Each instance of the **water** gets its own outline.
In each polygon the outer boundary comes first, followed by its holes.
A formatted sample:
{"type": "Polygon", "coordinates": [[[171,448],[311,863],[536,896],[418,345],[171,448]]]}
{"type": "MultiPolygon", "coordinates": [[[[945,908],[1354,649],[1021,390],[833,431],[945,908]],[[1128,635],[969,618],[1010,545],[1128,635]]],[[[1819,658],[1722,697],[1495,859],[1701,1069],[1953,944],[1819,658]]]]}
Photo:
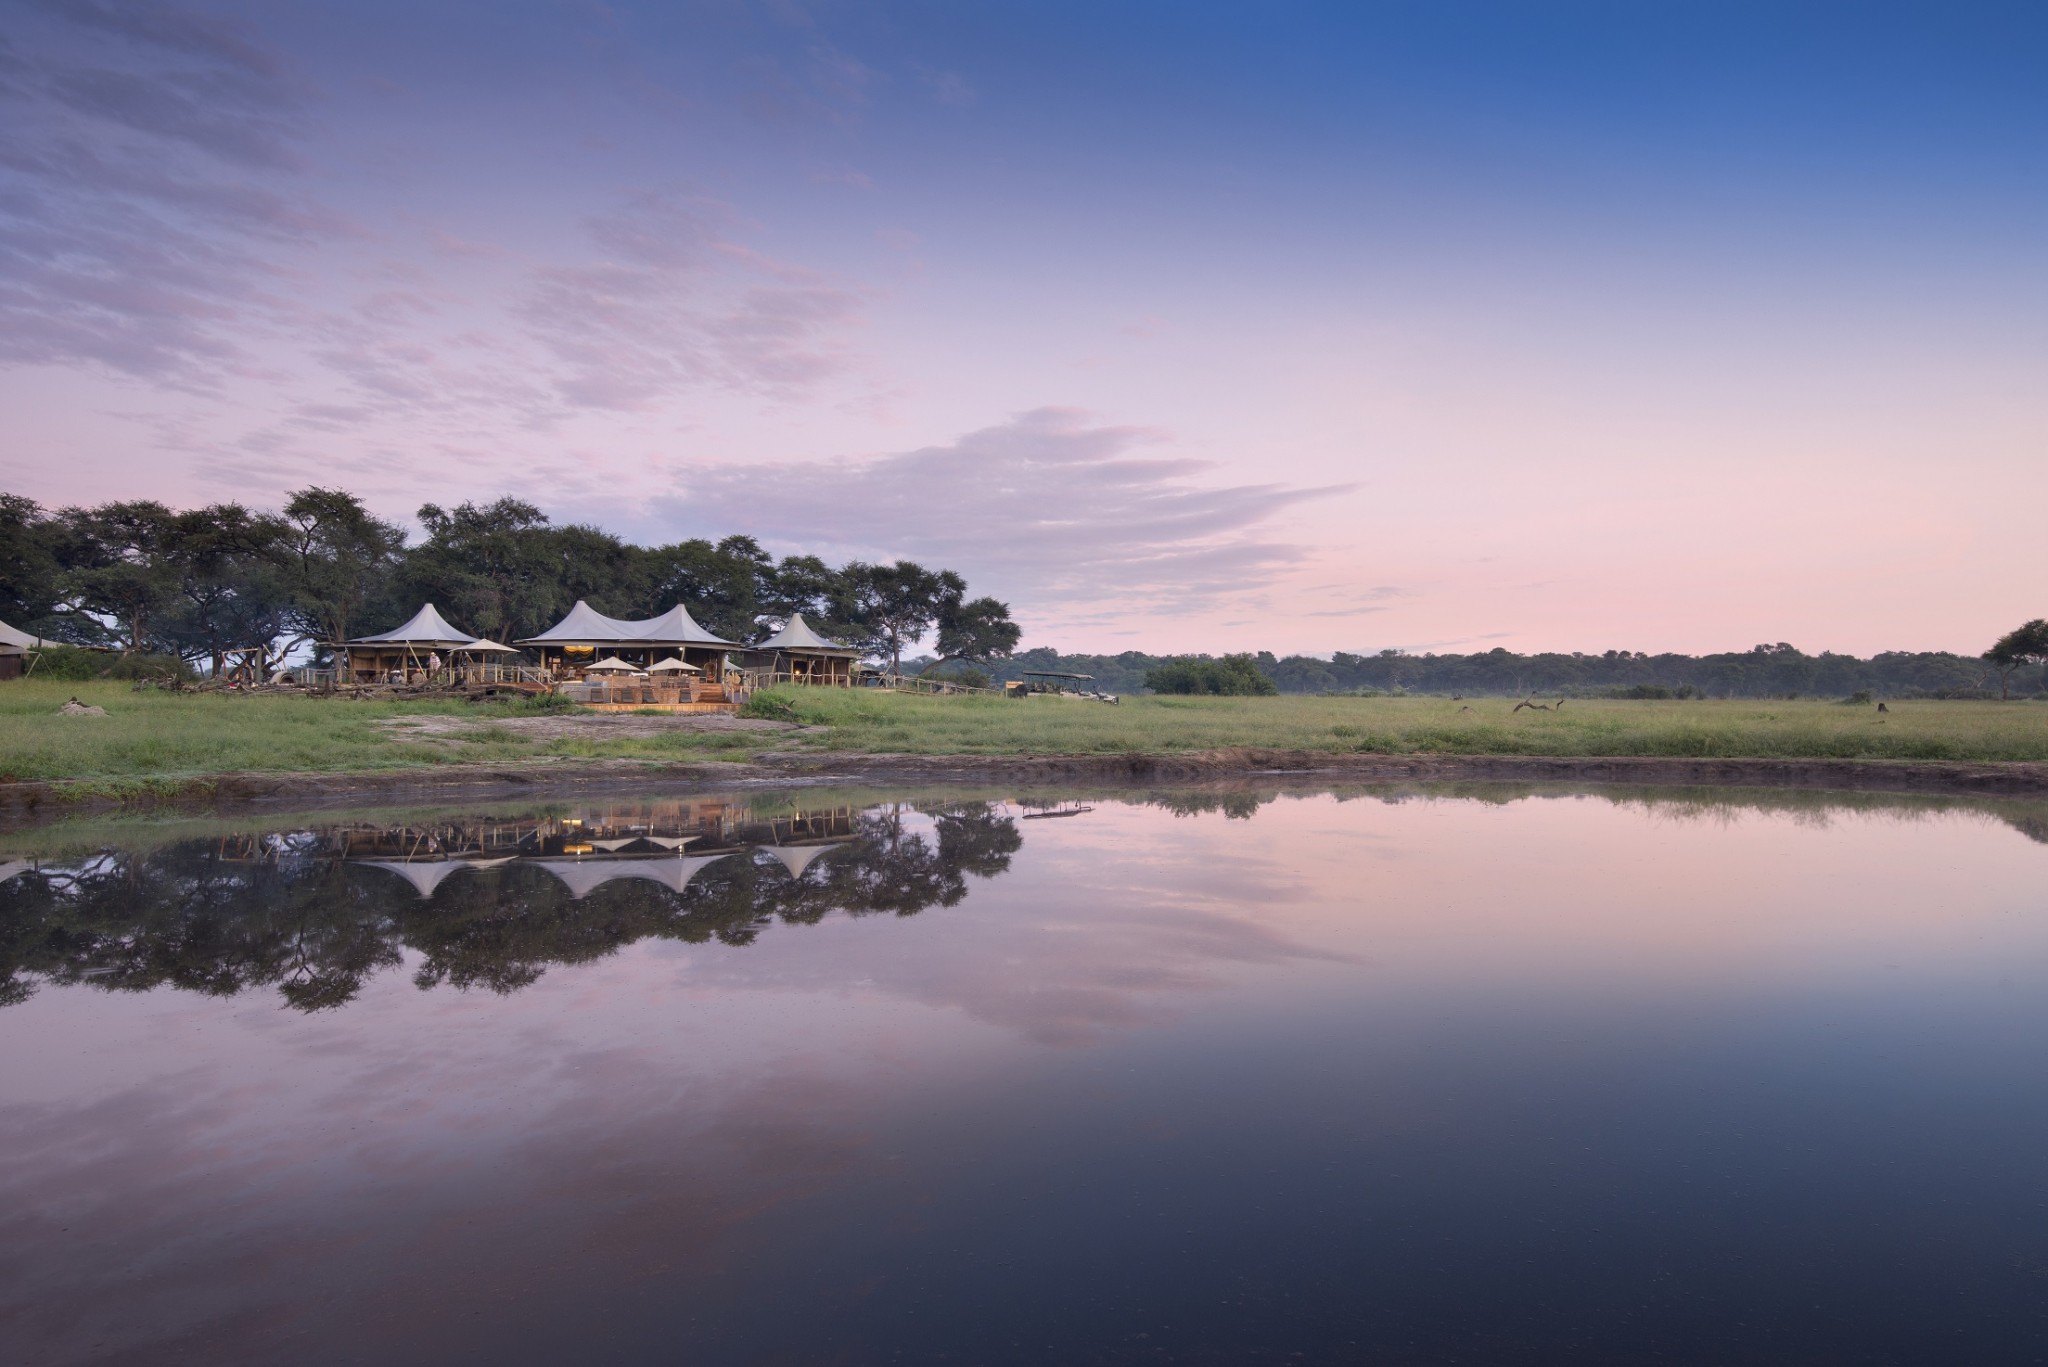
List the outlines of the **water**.
{"type": "Polygon", "coordinates": [[[1625,797],[1476,788],[1463,792],[1175,792],[1019,803],[1006,794],[802,792],[386,816],[289,828],[74,828],[6,838],[0,932],[0,1361],[36,1363],[2006,1363],[2048,1359],[2048,822],[2037,807],[1699,792],[1625,797]]]}

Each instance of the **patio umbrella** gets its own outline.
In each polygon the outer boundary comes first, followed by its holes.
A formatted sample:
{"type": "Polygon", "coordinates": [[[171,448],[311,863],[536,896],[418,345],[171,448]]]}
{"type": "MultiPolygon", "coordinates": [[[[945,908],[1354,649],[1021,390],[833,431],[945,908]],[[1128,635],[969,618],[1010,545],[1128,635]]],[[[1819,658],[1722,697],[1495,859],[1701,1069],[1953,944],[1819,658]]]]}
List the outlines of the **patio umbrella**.
{"type": "Polygon", "coordinates": [[[626,672],[631,673],[638,672],[635,667],[615,657],[606,657],[597,661],[587,667],[588,672],[606,671],[611,672],[626,672]]]}
{"type": "Polygon", "coordinates": [[[686,663],[677,658],[669,658],[656,663],[650,667],[650,672],[701,672],[700,667],[686,663]]]}
{"type": "Polygon", "coordinates": [[[479,638],[466,644],[452,648],[451,653],[518,653],[516,648],[483,638],[479,638]]]}

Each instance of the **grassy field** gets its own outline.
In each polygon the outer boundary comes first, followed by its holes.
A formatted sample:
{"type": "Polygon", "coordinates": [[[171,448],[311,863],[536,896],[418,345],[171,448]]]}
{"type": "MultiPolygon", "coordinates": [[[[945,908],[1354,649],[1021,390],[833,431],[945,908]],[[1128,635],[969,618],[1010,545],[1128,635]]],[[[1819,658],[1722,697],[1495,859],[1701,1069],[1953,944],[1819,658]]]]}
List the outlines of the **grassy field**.
{"type": "Polygon", "coordinates": [[[422,713],[474,711],[461,703],[359,703],[284,697],[241,697],[132,691],[128,684],[27,680],[0,685],[0,780],[180,776],[239,771],[327,772],[412,766],[472,759],[506,758],[524,751],[520,744],[495,743],[487,736],[459,747],[414,742],[380,722],[422,713]],[[70,696],[107,709],[105,718],[60,716],[55,710],[70,696]]]}
{"type": "Polygon", "coordinates": [[[842,690],[790,690],[758,699],[760,711],[823,729],[792,733],[549,738],[530,735],[487,708],[458,703],[371,703],[312,698],[131,692],[126,685],[26,681],[0,685],[0,780],[85,779],[156,784],[227,772],[342,772],[542,758],[736,759],[769,747],[834,753],[1003,754],[1159,753],[1244,747],[1392,753],[1814,757],[1975,760],[2048,760],[2048,704],[1902,701],[1887,714],[1829,702],[1568,702],[1562,712],[1512,712],[1512,700],[1482,699],[1464,703],[1425,698],[1130,698],[1119,706],[1059,699],[933,698],[842,690]],[[108,709],[105,718],[58,716],[55,709],[71,694],[108,709]],[[433,713],[465,719],[451,734],[410,727],[433,713]]]}
{"type": "Polygon", "coordinates": [[[1561,711],[1514,711],[1512,699],[1262,697],[1258,698],[1136,697],[1115,706],[1070,699],[933,698],[843,690],[803,689],[768,696],[766,705],[785,702],[796,720],[832,728],[817,743],[831,750],[866,752],[1037,754],[1159,753],[1247,746],[1349,752],[1603,756],[1796,757],[1981,760],[2048,760],[2048,704],[1902,701],[1880,716],[1873,707],[1819,701],[1569,701],[1561,711]]]}

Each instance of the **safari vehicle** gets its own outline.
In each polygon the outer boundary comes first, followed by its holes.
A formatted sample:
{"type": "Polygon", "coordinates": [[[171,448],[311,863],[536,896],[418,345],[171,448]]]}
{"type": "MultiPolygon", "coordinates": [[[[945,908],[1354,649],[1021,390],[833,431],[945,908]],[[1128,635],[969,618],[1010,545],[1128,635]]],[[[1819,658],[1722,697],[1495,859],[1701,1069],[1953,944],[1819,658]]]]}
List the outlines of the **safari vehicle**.
{"type": "Polygon", "coordinates": [[[1020,679],[1008,682],[1004,687],[1005,697],[1022,698],[1038,695],[1099,701],[1114,704],[1120,701],[1117,695],[1105,693],[1093,688],[1093,677],[1085,674],[1050,671],[1025,671],[1020,679]]]}

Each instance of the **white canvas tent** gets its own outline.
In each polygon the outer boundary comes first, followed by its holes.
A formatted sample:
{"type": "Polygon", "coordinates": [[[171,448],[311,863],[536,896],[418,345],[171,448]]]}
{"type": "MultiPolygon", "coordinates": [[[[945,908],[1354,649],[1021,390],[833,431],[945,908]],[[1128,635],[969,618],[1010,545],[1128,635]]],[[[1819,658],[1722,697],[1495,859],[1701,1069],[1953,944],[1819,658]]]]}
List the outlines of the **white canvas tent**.
{"type": "Polygon", "coordinates": [[[447,623],[432,603],[426,603],[403,625],[390,631],[356,638],[347,643],[351,645],[395,645],[431,648],[451,649],[472,644],[481,639],[455,629],[447,623]]]}
{"type": "Polygon", "coordinates": [[[620,619],[601,614],[580,599],[562,620],[536,636],[520,640],[518,644],[541,651],[544,661],[551,651],[568,661],[600,651],[650,664],[656,656],[675,655],[690,664],[722,673],[726,651],[740,649],[737,643],[721,638],[702,627],[680,603],[654,618],[620,619]]]}
{"type": "Polygon", "coordinates": [[[788,676],[792,681],[844,685],[852,683],[853,667],[861,652],[819,635],[800,614],[795,614],[772,636],[753,650],[767,657],[774,674],[788,676]]]}
{"type": "Polygon", "coordinates": [[[780,630],[755,649],[766,651],[771,650],[837,654],[857,657],[859,650],[820,636],[799,613],[792,616],[780,630]]]}
{"type": "Polygon", "coordinates": [[[394,671],[424,669],[430,656],[444,651],[451,653],[474,644],[481,639],[460,631],[447,622],[432,603],[426,603],[404,624],[392,630],[356,638],[344,643],[350,675],[360,682],[380,681],[394,671]]]}

